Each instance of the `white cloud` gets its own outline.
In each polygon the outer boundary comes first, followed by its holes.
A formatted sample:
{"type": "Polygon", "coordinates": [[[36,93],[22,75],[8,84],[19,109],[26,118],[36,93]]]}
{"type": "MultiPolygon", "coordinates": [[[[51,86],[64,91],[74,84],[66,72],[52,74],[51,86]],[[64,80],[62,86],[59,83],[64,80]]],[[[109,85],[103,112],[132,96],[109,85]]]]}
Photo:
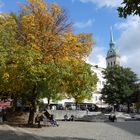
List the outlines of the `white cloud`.
{"type": "Polygon", "coordinates": [[[128,63],[128,57],[126,56],[121,56],[121,63],[125,65],[128,63]]]}
{"type": "Polygon", "coordinates": [[[0,0],[0,8],[4,6],[4,3],[0,0]]]}
{"type": "Polygon", "coordinates": [[[100,67],[104,67],[105,69],[106,65],[106,61],[105,59],[106,53],[104,52],[106,52],[104,48],[100,47],[94,47],[93,50],[90,55],[87,59],[87,62],[93,65],[98,65],[100,67]]]}
{"type": "Polygon", "coordinates": [[[85,22],[76,22],[74,25],[74,27],[78,28],[82,28],[91,27],[93,25],[94,19],[90,19],[85,22]]]}
{"type": "Polygon", "coordinates": [[[136,16],[130,16],[126,21],[121,23],[117,23],[115,26],[116,28],[122,31],[120,38],[118,39],[116,43],[119,48],[122,58],[122,65],[129,67],[131,67],[133,71],[135,71],[139,76],[140,78],[140,64],[139,60],[140,54],[140,17],[136,16]]]}
{"type": "Polygon", "coordinates": [[[117,29],[121,29],[126,30],[129,28],[137,28],[138,27],[140,18],[137,16],[131,16],[129,17],[128,17],[127,21],[115,24],[115,26],[117,29]]]}
{"type": "Polygon", "coordinates": [[[93,3],[98,5],[98,7],[118,7],[122,2],[122,0],[79,0],[84,3],[89,3],[87,2],[93,3]]]}
{"type": "Polygon", "coordinates": [[[0,0],[0,14],[1,12],[1,7],[5,6],[4,5],[4,3],[0,0]]]}

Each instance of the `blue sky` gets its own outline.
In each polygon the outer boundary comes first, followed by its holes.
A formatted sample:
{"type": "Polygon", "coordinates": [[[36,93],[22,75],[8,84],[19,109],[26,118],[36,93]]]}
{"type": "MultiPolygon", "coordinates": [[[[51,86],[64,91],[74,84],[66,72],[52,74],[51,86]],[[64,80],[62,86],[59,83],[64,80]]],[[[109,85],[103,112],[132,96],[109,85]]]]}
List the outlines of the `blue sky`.
{"type": "MultiPolygon", "coordinates": [[[[97,44],[93,46],[93,50],[91,54],[88,59],[88,62],[92,63],[93,65],[97,64],[102,67],[105,67],[105,59],[107,51],[109,47],[109,41],[110,39],[109,32],[111,25],[113,28],[114,39],[116,43],[116,46],[119,50],[121,55],[122,61],[122,65],[124,66],[131,67],[136,73],[140,75],[139,69],[140,65],[140,63],[136,61],[136,57],[140,57],[140,34],[137,29],[140,29],[140,18],[136,16],[132,17],[132,16],[128,17],[128,19],[122,19],[118,17],[117,8],[120,4],[122,0],[69,0],[46,0],[46,2],[54,2],[58,3],[61,7],[67,10],[70,19],[74,24],[74,33],[85,32],[89,32],[93,34],[93,38],[96,43],[97,44]]],[[[17,2],[25,2],[25,0],[1,0],[0,12],[18,12],[19,8],[17,4],[17,2]]]]}

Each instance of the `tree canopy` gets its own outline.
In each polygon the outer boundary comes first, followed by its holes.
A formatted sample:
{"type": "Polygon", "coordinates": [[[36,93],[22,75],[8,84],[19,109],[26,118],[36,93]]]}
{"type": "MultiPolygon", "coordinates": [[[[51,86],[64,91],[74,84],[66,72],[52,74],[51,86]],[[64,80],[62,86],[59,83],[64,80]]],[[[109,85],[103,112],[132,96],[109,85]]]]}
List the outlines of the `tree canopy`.
{"type": "Polygon", "coordinates": [[[140,16],[140,0],[123,0],[122,5],[123,6],[121,6],[117,9],[120,17],[122,17],[126,18],[127,16],[133,14],[131,15],[136,15],[140,16]]]}
{"type": "Polygon", "coordinates": [[[89,65],[85,63],[84,59],[88,56],[92,49],[93,41],[91,33],[85,33],[73,34],[72,28],[72,24],[70,23],[65,11],[61,7],[55,3],[46,4],[44,0],[27,0],[27,4],[21,4],[21,9],[19,14],[17,15],[13,13],[9,14],[1,13],[0,16],[0,70],[0,96],[4,95],[13,97],[25,97],[29,104],[30,109],[30,113],[28,123],[33,125],[34,112],[36,108],[36,103],[37,99],[41,96],[51,98],[51,99],[60,98],[67,94],[73,96],[72,92],[77,94],[81,96],[82,100],[85,98],[89,98],[90,92],[94,90],[96,83],[97,79],[95,75],[91,73],[89,65]]]}
{"type": "Polygon", "coordinates": [[[85,100],[83,99],[88,99],[90,100],[92,96],[93,92],[94,90],[95,92],[97,81],[98,81],[97,76],[96,74],[91,71],[91,65],[88,64],[83,61],[79,61],[81,62],[74,63],[72,67],[71,68],[70,74],[66,80],[67,85],[66,83],[67,88],[66,91],[69,97],[70,97],[74,98],[76,103],[81,103],[85,100]]]}
{"type": "Polygon", "coordinates": [[[135,82],[137,78],[136,74],[128,68],[124,68],[119,66],[113,66],[115,67],[111,67],[105,68],[107,69],[103,72],[106,80],[106,83],[103,89],[102,90],[102,97],[104,100],[106,102],[113,105],[115,104],[117,105],[121,104],[130,103],[130,97],[133,93],[135,90],[135,82]]]}

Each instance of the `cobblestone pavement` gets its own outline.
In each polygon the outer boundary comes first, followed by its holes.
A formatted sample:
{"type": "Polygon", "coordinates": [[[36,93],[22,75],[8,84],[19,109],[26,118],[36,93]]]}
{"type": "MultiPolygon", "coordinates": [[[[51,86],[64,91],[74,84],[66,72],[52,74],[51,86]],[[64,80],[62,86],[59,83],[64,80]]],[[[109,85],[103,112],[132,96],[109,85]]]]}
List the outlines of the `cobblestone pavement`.
{"type": "Polygon", "coordinates": [[[106,123],[88,122],[60,122],[59,121],[60,125],[59,127],[44,127],[40,129],[30,129],[33,133],[41,136],[56,137],[64,137],[79,138],[97,140],[140,140],[140,122],[124,122],[106,123]]]}
{"type": "Polygon", "coordinates": [[[140,122],[123,122],[107,123],[87,122],[59,122],[60,126],[58,127],[52,127],[32,128],[19,128],[13,127],[6,125],[0,125],[0,140],[47,140],[140,140],[140,122]]]}

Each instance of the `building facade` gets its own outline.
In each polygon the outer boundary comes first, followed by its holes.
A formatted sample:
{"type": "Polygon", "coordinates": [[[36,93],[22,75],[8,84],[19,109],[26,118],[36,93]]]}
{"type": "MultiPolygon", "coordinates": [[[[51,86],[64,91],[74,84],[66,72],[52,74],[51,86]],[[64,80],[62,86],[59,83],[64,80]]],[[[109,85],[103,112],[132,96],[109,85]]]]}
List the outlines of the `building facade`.
{"type": "Polygon", "coordinates": [[[98,78],[97,87],[96,86],[96,91],[93,92],[92,97],[92,103],[95,104],[100,107],[101,106],[103,106],[103,101],[101,99],[102,94],[101,93],[102,88],[103,88],[106,81],[105,82],[104,76],[102,72],[104,69],[104,68],[96,66],[93,66],[92,69],[93,72],[96,73],[96,74],[98,78]]]}

